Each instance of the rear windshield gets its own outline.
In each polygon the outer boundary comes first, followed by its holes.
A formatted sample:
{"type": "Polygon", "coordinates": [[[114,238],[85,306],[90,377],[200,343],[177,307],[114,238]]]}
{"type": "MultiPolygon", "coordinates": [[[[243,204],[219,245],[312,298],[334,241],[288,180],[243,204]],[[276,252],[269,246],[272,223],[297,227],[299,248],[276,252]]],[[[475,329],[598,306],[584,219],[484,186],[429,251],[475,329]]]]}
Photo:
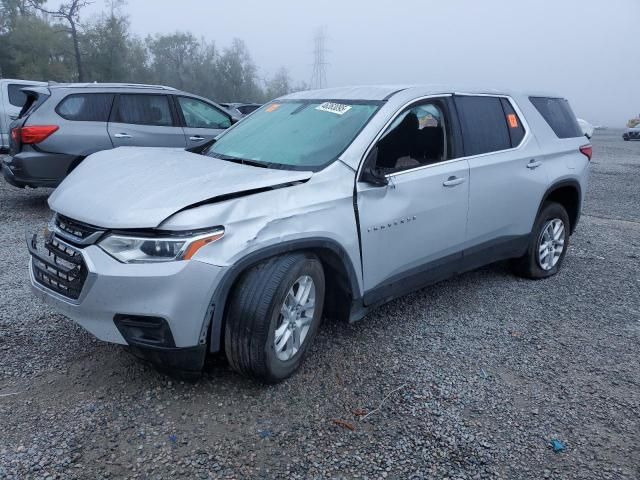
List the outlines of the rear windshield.
{"type": "Polygon", "coordinates": [[[557,137],[562,139],[578,137],[582,137],[583,133],[571,108],[567,100],[560,98],[538,97],[530,97],[530,100],[555,133],[557,137]]]}
{"type": "Polygon", "coordinates": [[[16,107],[23,107],[27,98],[26,94],[21,89],[29,87],[29,85],[21,84],[8,84],[8,98],[10,104],[16,107]]]}
{"type": "Polygon", "coordinates": [[[218,158],[234,160],[246,160],[261,163],[270,168],[317,171],[337,159],[372,117],[379,107],[380,102],[365,102],[300,100],[273,102],[251,114],[213,144],[207,155],[218,158]]]}

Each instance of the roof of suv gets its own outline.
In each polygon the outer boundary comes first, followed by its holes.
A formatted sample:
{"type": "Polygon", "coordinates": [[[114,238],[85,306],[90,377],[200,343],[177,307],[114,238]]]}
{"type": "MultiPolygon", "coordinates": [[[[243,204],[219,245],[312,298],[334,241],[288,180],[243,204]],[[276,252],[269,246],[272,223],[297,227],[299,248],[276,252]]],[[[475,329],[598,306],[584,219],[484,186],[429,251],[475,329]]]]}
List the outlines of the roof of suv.
{"type": "Polygon", "coordinates": [[[167,86],[159,85],[136,84],[122,83],[58,83],[50,82],[48,86],[50,89],[69,88],[78,88],[117,89],[130,89],[134,90],[138,89],[151,90],[156,90],[177,91],[175,88],[167,86]]]}
{"type": "MultiPolygon", "coordinates": [[[[385,85],[351,86],[339,87],[316,90],[296,92],[282,97],[284,99],[304,99],[363,100],[376,101],[387,100],[401,92],[412,93],[418,96],[435,95],[456,92],[460,93],[477,94],[506,95],[513,96],[517,93],[505,89],[479,88],[474,88],[446,85],[401,85],[385,85]]],[[[536,92],[535,96],[558,97],[558,95],[553,94],[536,92]]]]}

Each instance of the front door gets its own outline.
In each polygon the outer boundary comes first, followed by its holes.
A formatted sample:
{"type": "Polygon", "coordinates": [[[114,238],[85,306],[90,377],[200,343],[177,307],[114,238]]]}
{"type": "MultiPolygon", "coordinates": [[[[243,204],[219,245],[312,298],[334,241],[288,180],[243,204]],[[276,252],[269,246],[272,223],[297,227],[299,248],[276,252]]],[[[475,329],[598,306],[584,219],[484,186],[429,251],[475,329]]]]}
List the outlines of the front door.
{"type": "Polygon", "coordinates": [[[187,148],[196,147],[216,137],[226,129],[231,126],[231,117],[217,108],[201,100],[190,97],[180,96],[176,97],[179,114],[182,115],[187,148]]]}
{"type": "Polygon", "coordinates": [[[465,159],[456,159],[455,145],[446,100],[430,99],[407,108],[394,120],[375,146],[373,160],[377,174],[386,176],[389,185],[379,186],[359,181],[357,185],[357,203],[361,234],[365,303],[369,305],[389,298],[449,274],[461,259],[466,230],[469,187],[469,165],[465,159]]]}

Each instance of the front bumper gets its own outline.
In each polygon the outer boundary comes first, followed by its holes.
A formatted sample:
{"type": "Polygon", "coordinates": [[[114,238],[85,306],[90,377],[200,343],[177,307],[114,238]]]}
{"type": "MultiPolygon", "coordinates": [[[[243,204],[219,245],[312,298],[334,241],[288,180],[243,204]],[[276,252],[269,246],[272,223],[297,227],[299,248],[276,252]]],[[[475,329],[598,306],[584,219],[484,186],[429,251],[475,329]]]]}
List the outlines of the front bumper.
{"type": "Polygon", "coordinates": [[[188,359],[196,352],[206,353],[207,327],[210,320],[212,294],[223,273],[224,268],[194,260],[144,264],[122,264],[111,257],[94,244],[79,250],[86,266],[86,279],[77,300],[56,292],[39,282],[34,274],[34,260],[32,256],[29,267],[32,288],[37,296],[80,325],[101,340],[148,350],[151,357],[165,357],[164,363],[182,363],[178,357],[188,359]],[[125,338],[115,321],[116,317],[147,318],[159,319],[170,328],[171,345],[148,344],[125,338]]]}

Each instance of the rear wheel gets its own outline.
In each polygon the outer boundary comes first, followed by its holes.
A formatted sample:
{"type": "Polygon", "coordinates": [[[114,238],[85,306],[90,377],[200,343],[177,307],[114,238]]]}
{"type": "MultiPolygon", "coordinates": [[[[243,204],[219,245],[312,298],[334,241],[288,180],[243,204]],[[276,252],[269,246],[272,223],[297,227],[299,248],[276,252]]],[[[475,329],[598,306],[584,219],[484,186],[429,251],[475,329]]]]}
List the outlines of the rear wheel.
{"type": "Polygon", "coordinates": [[[526,254],[522,258],[515,259],[512,263],[515,273],[526,278],[537,279],[545,278],[555,275],[559,270],[566,254],[569,243],[570,224],[568,215],[564,207],[558,203],[552,202],[546,202],[543,207],[535,222],[526,254]]]}
{"type": "Polygon", "coordinates": [[[325,279],[321,262],[313,255],[299,253],[272,258],[254,267],[242,275],[235,287],[229,302],[226,319],[225,344],[226,355],[232,368],[242,374],[269,383],[275,383],[289,377],[300,365],[320,323],[325,296],[325,279]]]}

